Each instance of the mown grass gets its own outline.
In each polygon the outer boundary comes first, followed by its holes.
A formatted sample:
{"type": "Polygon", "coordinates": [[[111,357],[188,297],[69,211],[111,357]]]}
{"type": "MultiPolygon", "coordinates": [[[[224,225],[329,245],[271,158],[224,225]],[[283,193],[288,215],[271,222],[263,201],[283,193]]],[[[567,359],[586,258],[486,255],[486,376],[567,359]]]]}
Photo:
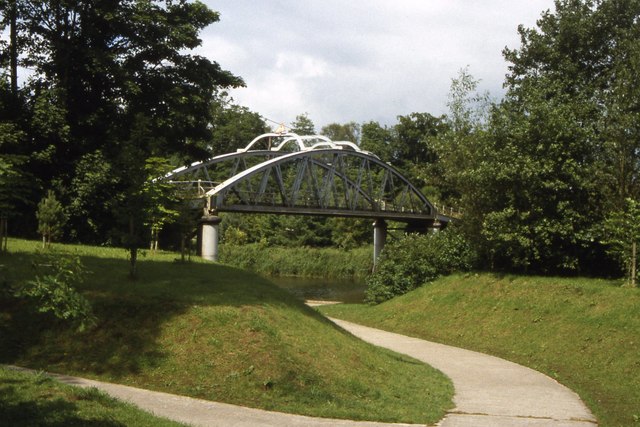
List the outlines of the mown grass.
{"type": "Polygon", "coordinates": [[[298,248],[268,247],[258,244],[248,244],[239,246],[229,245],[221,246],[220,258],[222,262],[244,269],[270,276],[296,276],[303,277],[359,279],[365,278],[371,272],[373,251],[370,246],[346,250],[334,248],[318,248],[302,247],[298,248]]]}
{"type": "MultiPolygon", "coordinates": [[[[381,350],[357,340],[287,293],[259,276],[230,267],[197,261],[186,264],[174,262],[175,254],[148,254],[140,260],[138,281],[126,280],[128,269],[125,251],[120,249],[80,247],[57,245],[59,251],[78,253],[91,273],[82,287],[83,294],[91,299],[98,322],[95,328],[78,334],[43,317],[27,316],[15,306],[0,306],[0,362],[103,380],[161,391],[267,409],[315,416],[395,422],[434,423],[452,406],[453,385],[442,374],[411,359],[381,350]]],[[[0,256],[2,271],[11,284],[32,276],[37,242],[9,240],[10,254],[0,256]]]]}
{"type": "Polygon", "coordinates": [[[167,427],[184,425],[151,415],[131,405],[112,398],[94,388],[85,389],[62,384],[41,373],[24,373],[0,367],[0,419],[3,426],[93,426],[114,427],[126,425],[131,426],[167,427]]]}
{"type": "Polygon", "coordinates": [[[346,305],[326,307],[321,310],[328,315],[400,333],[496,355],[544,372],[577,392],[593,412],[602,426],[623,426],[640,425],[640,293],[637,289],[619,288],[619,282],[592,279],[503,276],[482,274],[449,276],[378,306],[346,305]]]}

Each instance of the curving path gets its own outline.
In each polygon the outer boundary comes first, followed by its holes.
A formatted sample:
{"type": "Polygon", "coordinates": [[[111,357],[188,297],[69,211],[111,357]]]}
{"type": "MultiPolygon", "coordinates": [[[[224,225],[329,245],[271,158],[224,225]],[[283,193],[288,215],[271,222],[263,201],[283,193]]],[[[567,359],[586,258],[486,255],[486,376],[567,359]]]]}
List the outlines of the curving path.
{"type": "Polygon", "coordinates": [[[576,394],[549,377],[529,368],[492,356],[370,328],[340,320],[332,319],[338,325],[367,342],[405,354],[422,361],[440,370],[452,380],[455,390],[454,402],[456,407],[438,424],[443,427],[492,427],[507,426],[592,427],[597,425],[594,417],[576,394]]]}
{"type": "MultiPolygon", "coordinates": [[[[593,416],[575,393],[545,375],[517,364],[487,355],[379,330],[331,318],[338,325],[364,341],[405,354],[429,364],[445,373],[453,382],[455,389],[454,402],[456,406],[437,426],[445,427],[593,427],[597,425],[593,416]]],[[[246,427],[255,426],[343,426],[355,427],[380,426],[408,426],[408,424],[391,424],[315,418],[267,411],[208,401],[62,375],[51,375],[62,382],[83,387],[95,387],[113,396],[129,402],[157,415],[196,426],[246,427]]]]}

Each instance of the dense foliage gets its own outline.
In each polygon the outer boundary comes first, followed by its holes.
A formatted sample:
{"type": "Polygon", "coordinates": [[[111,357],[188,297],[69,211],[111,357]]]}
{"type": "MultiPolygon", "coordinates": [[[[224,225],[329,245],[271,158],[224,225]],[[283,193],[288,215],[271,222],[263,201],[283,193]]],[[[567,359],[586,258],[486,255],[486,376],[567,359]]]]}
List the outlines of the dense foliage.
{"type": "MultiPolygon", "coordinates": [[[[140,211],[138,195],[147,178],[145,164],[150,158],[171,156],[177,164],[206,157],[212,133],[209,126],[218,89],[243,85],[241,79],[224,70],[214,61],[189,53],[201,43],[198,35],[201,29],[218,20],[218,15],[200,2],[159,0],[149,1],[119,0],[106,2],[25,0],[0,2],[0,28],[4,37],[7,27],[16,37],[0,44],[0,67],[10,73],[0,73],[0,127],[6,132],[0,132],[0,196],[3,211],[29,212],[28,200],[38,200],[49,190],[53,189],[68,212],[67,238],[104,243],[120,243],[122,233],[115,235],[112,230],[125,228],[129,240],[136,240],[144,228],[145,218],[135,213],[140,211]],[[28,81],[20,86],[13,79],[15,64],[30,70],[28,81]],[[9,187],[21,175],[30,175],[29,188],[21,190],[9,187]],[[13,174],[5,173],[6,165],[13,165],[13,174]]],[[[12,230],[35,230],[33,214],[14,217],[12,230]]]]}
{"type": "Polygon", "coordinates": [[[397,241],[387,244],[382,254],[374,272],[367,280],[366,301],[370,303],[380,303],[408,292],[439,277],[458,271],[467,271],[474,266],[475,258],[474,252],[459,230],[452,227],[439,232],[428,234],[410,234],[397,241]]]}
{"type": "Polygon", "coordinates": [[[465,71],[454,81],[449,120],[455,125],[439,146],[441,170],[465,212],[464,229],[491,266],[512,271],[608,274],[615,272],[616,268],[607,254],[602,224],[610,213],[624,209],[625,198],[638,198],[639,96],[639,69],[640,2],[633,0],[609,0],[589,1],[561,0],[556,2],[556,10],[543,13],[536,28],[519,28],[521,47],[503,52],[511,65],[506,79],[507,95],[501,103],[484,109],[476,101],[482,98],[475,91],[477,82],[465,71]]]}
{"type": "MultiPolygon", "coordinates": [[[[520,47],[503,51],[510,68],[505,80],[506,96],[498,102],[477,91],[478,83],[466,68],[452,81],[448,115],[436,116],[421,111],[398,116],[396,124],[385,126],[373,121],[360,124],[352,122],[327,124],[318,131],[336,140],[352,140],[402,171],[434,203],[463,210],[462,232],[488,268],[505,271],[613,275],[634,264],[618,255],[631,252],[636,240],[611,239],[625,234],[622,222],[606,220],[623,216],[629,199],[637,202],[640,192],[640,0],[557,0],[554,10],[544,11],[534,28],[519,27],[520,47]]],[[[189,53],[199,45],[198,32],[219,17],[200,2],[172,1],[55,2],[32,0],[1,2],[0,80],[0,218],[10,218],[10,232],[28,234],[37,229],[33,203],[52,189],[61,201],[68,219],[64,239],[124,245],[131,248],[147,246],[152,232],[179,218],[179,206],[164,207],[158,197],[149,197],[144,187],[151,175],[149,165],[162,156],[171,167],[237,149],[268,128],[260,115],[234,103],[223,89],[243,84],[241,79],[221,69],[215,62],[189,53]],[[20,86],[14,79],[16,63],[33,71],[28,82],[20,86]]],[[[223,241],[267,245],[354,248],[371,242],[371,220],[230,216],[223,223],[223,241]]],[[[301,134],[316,133],[314,122],[305,112],[286,128],[301,134]]],[[[182,225],[179,232],[183,247],[191,234],[182,225]]]]}

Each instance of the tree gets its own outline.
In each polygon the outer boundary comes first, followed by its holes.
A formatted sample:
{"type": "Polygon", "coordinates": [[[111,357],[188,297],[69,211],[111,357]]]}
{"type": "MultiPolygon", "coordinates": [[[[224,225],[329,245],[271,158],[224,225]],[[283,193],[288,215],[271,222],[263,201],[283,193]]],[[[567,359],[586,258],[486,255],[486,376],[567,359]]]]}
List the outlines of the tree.
{"type": "Polygon", "coordinates": [[[142,192],[145,199],[145,208],[144,212],[145,218],[143,225],[150,229],[151,235],[150,251],[157,251],[158,247],[159,235],[165,225],[175,222],[179,218],[180,214],[177,206],[178,202],[178,198],[175,187],[171,184],[157,178],[164,176],[173,169],[167,160],[159,157],[152,157],[147,159],[145,164],[146,180],[143,185],[142,192]]]}
{"type": "Polygon", "coordinates": [[[21,97],[10,90],[7,80],[0,76],[0,252],[7,250],[8,241],[9,219],[17,217],[21,207],[31,206],[31,197],[34,191],[35,183],[25,167],[28,160],[27,156],[23,154],[21,148],[26,142],[26,134],[22,127],[21,117],[24,106],[21,97]]]}
{"type": "MultiPolygon", "coordinates": [[[[501,161],[496,157],[499,153],[494,150],[491,138],[488,134],[488,122],[485,118],[489,107],[487,95],[478,93],[479,81],[472,76],[467,68],[463,68],[451,82],[448,100],[449,113],[446,118],[448,129],[439,135],[435,142],[435,149],[438,160],[437,169],[438,182],[441,195],[441,202],[457,206],[464,212],[464,220],[460,225],[471,242],[480,248],[486,243],[482,235],[484,219],[487,213],[491,211],[495,203],[500,203],[502,189],[495,180],[494,173],[495,163],[501,161]]],[[[513,164],[509,160],[506,165],[513,164]]]]}
{"type": "Polygon", "coordinates": [[[211,123],[212,133],[210,147],[210,151],[215,155],[223,154],[233,152],[239,148],[243,148],[258,135],[268,132],[268,128],[261,116],[245,107],[234,104],[232,100],[227,94],[223,93],[218,96],[216,101],[212,106],[212,114],[211,123]]]}
{"type": "Polygon", "coordinates": [[[516,212],[526,213],[538,264],[554,265],[558,268],[574,270],[582,268],[598,248],[598,234],[609,207],[621,209],[625,197],[637,193],[638,135],[632,114],[638,101],[626,101],[626,97],[635,93],[638,83],[637,75],[623,70],[632,70],[638,65],[635,53],[639,32],[640,2],[607,0],[595,1],[556,1],[556,11],[544,13],[534,29],[519,28],[521,48],[505,51],[505,58],[512,63],[506,82],[508,90],[502,117],[497,128],[502,141],[511,140],[512,158],[517,158],[524,191],[519,201],[509,202],[516,212]]]}
{"type": "Polygon", "coordinates": [[[187,199],[182,200],[178,205],[177,212],[178,210],[178,216],[176,220],[180,238],[180,242],[181,262],[185,263],[185,255],[188,251],[188,256],[189,262],[191,255],[191,239],[194,234],[194,232],[197,228],[197,221],[200,215],[200,212],[194,212],[191,205],[191,200],[187,199]]]}
{"type": "MultiPolygon", "coordinates": [[[[137,146],[141,169],[146,159],[156,156],[172,156],[182,163],[208,156],[207,145],[211,138],[212,104],[219,89],[243,85],[241,79],[224,70],[216,63],[190,52],[202,42],[198,36],[201,29],[218,20],[218,15],[200,2],[118,0],[106,2],[29,0],[17,3],[17,37],[20,42],[22,64],[33,70],[31,81],[23,90],[31,105],[26,151],[35,153],[28,167],[38,179],[51,184],[66,205],[72,206],[70,223],[82,231],[76,239],[110,241],[106,231],[117,225],[114,219],[104,214],[108,209],[94,200],[113,201],[128,193],[124,171],[131,168],[120,168],[122,152],[127,151],[125,145],[137,146]],[[133,138],[141,115],[145,116],[148,138],[141,142],[133,138]],[[81,176],[94,177],[90,186],[82,185],[81,176]],[[90,160],[102,159],[92,172],[88,167],[90,160]],[[80,228],[87,218],[95,224],[80,228]]],[[[0,1],[0,12],[4,17],[9,3],[0,1]]]]}
{"type": "Polygon", "coordinates": [[[139,114],[131,134],[130,144],[125,144],[116,164],[121,173],[118,184],[121,188],[118,194],[118,198],[114,205],[114,213],[120,222],[118,237],[121,242],[129,252],[129,276],[132,280],[137,278],[137,266],[138,250],[148,242],[151,233],[152,247],[157,228],[176,218],[178,213],[168,206],[172,199],[172,186],[163,181],[154,182],[158,177],[162,177],[170,168],[166,159],[150,156],[148,147],[154,143],[151,128],[151,122],[147,116],[139,114]]]}
{"type": "Polygon", "coordinates": [[[326,125],[321,129],[320,134],[325,136],[334,141],[347,141],[352,142],[358,144],[360,143],[360,127],[357,123],[353,122],[343,124],[333,123],[326,125]]]}
{"type": "Polygon", "coordinates": [[[546,98],[558,95],[569,101],[577,97],[582,106],[579,120],[583,128],[593,128],[593,141],[603,173],[599,174],[602,188],[608,192],[607,198],[619,208],[623,208],[626,197],[638,195],[638,129],[637,119],[639,80],[637,72],[640,68],[640,29],[637,23],[640,16],[640,2],[636,0],[606,0],[588,1],[565,0],[556,2],[556,11],[544,13],[538,23],[538,28],[528,29],[520,26],[521,48],[512,50],[505,50],[505,58],[512,63],[506,83],[513,99],[535,86],[546,98]]]}
{"type": "Polygon", "coordinates": [[[617,211],[608,216],[604,224],[605,232],[605,236],[604,243],[609,245],[609,249],[620,262],[625,266],[627,274],[628,285],[632,287],[637,287],[637,265],[638,253],[637,246],[640,239],[640,203],[632,198],[626,198],[626,205],[624,210],[617,211]]]}
{"type": "Polygon", "coordinates": [[[16,210],[17,204],[26,202],[26,198],[25,185],[26,175],[22,172],[21,168],[25,161],[24,156],[8,154],[3,153],[5,146],[14,144],[21,139],[22,133],[12,123],[0,122],[0,156],[0,252],[7,250],[8,234],[8,223],[9,217],[16,214],[16,210]]]}
{"type": "Polygon", "coordinates": [[[428,113],[414,113],[404,116],[398,116],[398,122],[394,128],[396,135],[395,151],[394,156],[397,161],[403,164],[409,164],[417,165],[425,163],[434,163],[437,159],[434,147],[434,142],[436,137],[447,129],[447,125],[444,120],[444,117],[435,117],[428,113]]]}
{"type": "Polygon", "coordinates": [[[315,135],[315,127],[313,121],[308,117],[308,113],[304,113],[295,117],[295,121],[291,125],[291,132],[295,133],[299,135],[315,135]]]}
{"type": "Polygon", "coordinates": [[[420,188],[426,196],[433,200],[441,200],[442,196],[438,188],[441,179],[438,164],[439,160],[436,151],[437,137],[447,131],[448,126],[443,117],[435,117],[428,113],[413,113],[405,116],[398,116],[398,122],[393,129],[394,137],[392,141],[392,150],[393,164],[397,167],[401,168],[411,181],[420,188]]]}
{"type": "Polygon", "coordinates": [[[378,122],[370,121],[371,122],[364,123],[361,128],[361,140],[360,147],[364,150],[371,152],[379,157],[386,162],[390,162],[393,156],[392,153],[393,135],[392,131],[385,126],[381,126],[378,122]]]}
{"type": "Polygon", "coordinates": [[[50,246],[53,239],[61,236],[66,220],[66,216],[63,207],[58,200],[57,200],[53,191],[49,190],[46,197],[42,199],[38,205],[38,209],[36,215],[39,223],[38,228],[38,232],[41,234],[43,243],[43,248],[50,246]]]}
{"type": "Polygon", "coordinates": [[[535,29],[520,27],[521,47],[504,51],[505,57],[511,64],[506,80],[507,94],[500,104],[487,110],[489,114],[477,114],[473,93],[475,87],[472,79],[460,79],[452,89],[449,119],[453,130],[442,141],[438,150],[447,178],[459,193],[465,214],[465,229],[491,262],[501,268],[540,272],[578,272],[593,268],[593,260],[604,253],[598,237],[609,207],[618,208],[625,196],[637,194],[638,136],[636,118],[638,77],[631,70],[635,70],[640,2],[611,0],[593,1],[556,1],[556,11],[543,13],[535,29]]]}

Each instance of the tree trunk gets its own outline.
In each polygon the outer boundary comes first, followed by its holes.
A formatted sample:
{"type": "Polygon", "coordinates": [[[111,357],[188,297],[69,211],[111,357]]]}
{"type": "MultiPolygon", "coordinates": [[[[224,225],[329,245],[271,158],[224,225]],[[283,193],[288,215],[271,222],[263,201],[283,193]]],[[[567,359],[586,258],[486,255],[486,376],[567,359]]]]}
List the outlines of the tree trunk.
{"type": "Polygon", "coordinates": [[[130,215],[129,220],[129,238],[130,264],[130,268],[129,275],[130,279],[137,279],[137,254],[138,248],[135,239],[135,227],[133,215],[130,215]]]}
{"type": "Polygon", "coordinates": [[[17,7],[16,0],[10,0],[9,4],[10,34],[10,79],[11,91],[13,95],[16,95],[18,87],[17,78],[18,49],[17,46],[17,7]]]}
{"type": "Polygon", "coordinates": [[[130,279],[136,279],[137,277],[137,247],[133,246],[130,249],[130,268],[129,275],[130,279]]]}
{"type": "Polygon", "coordinates": [[[181,247],[180,245],[181,251],[181,262],[184,263],[185,261],[185,242],[186,238],[184,234],[181,234],[181,247]]]}
{"type": "Polygon", "coordinates": [[[630,283],[631,287],[635,288],[636,286],[636,243],[634,240],[632,243],[632,251],[631,262],[630,283]]]}
{"type": "Polygon", "coordinates": [[[0,252],[7,252],[8,232],[8,219],[5,217],[0,217],[0,252]]]}

